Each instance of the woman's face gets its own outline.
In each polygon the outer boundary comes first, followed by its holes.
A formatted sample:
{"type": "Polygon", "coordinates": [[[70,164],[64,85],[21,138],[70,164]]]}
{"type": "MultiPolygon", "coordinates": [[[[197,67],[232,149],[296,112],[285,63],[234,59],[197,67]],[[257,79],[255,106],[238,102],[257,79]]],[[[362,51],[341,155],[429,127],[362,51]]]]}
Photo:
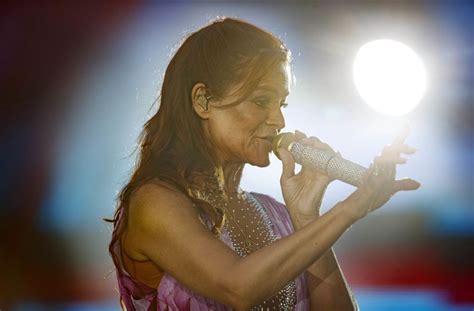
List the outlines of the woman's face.
{"type": "MultiPolygon", "coordinates": [[[[207,130],[211,140],[216,149],[218,157],[221,163],[247,163],[261,167],[270,165],[269,156],[272,149],[272,140],[285,125],[285,121],[281,109],[286,106],[285,100],[289,93],[287,66],[282,63],[271,70],[266,74],[250,95],[238,104],[226,106],[238,99],[238,95],[230,95],[221,101],[210,102],[209,118],[207,124],[207,130]]],[[[232,94],[240,85],[236,85],[228,94],[232,94]]]]}

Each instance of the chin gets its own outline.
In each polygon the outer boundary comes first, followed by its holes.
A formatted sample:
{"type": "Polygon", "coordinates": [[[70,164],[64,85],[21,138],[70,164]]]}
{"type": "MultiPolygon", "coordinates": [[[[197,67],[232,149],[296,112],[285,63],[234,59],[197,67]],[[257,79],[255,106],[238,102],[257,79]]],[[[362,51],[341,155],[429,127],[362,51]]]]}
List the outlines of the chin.
{"type": "Polygon", "coordinates": [[[265,157],[260,157],[259,159],[255,159],[253,160],[248,163],[254,166],[261,167],[266,167],[270,165],[270,161],[268,153],[265,157]]]}

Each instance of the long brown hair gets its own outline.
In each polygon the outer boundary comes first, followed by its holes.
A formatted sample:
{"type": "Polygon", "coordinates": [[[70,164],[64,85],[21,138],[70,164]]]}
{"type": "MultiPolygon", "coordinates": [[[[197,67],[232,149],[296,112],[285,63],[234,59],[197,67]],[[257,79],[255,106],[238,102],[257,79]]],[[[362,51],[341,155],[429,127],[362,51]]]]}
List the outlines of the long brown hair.
{"type": "MultiPolygon", "coordinates": [[[[278,62],[289,62],[290,53],[281,41],[273,35],[247,22],[230,18],[220,18],[201,29],[189,35],[182,43],[173,56],[166,70],[159,99],[159,108],[156,114],[147,121],[139,138],[139,157],[131,178],[118,195],[116,212],[112,221],[116,227],[121,214],[127,218],[131,194],[141,185],[155,178],[159,179],[173,186],[187,195],[197,206],[211,217],[213,225],[212,231],[218,235],[224,222],[223,211],[194,197],[187,192],[187,185],[192,172],[215,169],[213,149],[206,138],[199,118],[192,108],[191,91],[194,85],[199,82],[204,83],[210,96],[214,99],[222,99],[233,85],[244,82],[238,93],[241,99],[247,97],[272,65],[278,62]]],[[[118,237],[121,232],[115,232],[118,237]]]]}

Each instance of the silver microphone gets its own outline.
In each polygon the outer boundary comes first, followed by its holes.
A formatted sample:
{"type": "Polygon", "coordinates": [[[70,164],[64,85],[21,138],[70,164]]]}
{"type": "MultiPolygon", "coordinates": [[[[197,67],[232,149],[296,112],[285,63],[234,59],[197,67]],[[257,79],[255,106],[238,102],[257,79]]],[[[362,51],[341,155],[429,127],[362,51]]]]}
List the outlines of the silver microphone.
{"type": "Polygon", "coordinates": [[[284,148],[290,152],[295,160],[296,163],[313,168],[316,168],[324,172],[331,178],[337,179],[354,186],[359,187],[362,183],[363,176],[367,168],[343,158],[332,151],[319,149],[312,146],[305,145],[297,141],[294,133],[280,133],[273,139],[273,151],[278,157],[277,150],[279,148],[284,148]]]}

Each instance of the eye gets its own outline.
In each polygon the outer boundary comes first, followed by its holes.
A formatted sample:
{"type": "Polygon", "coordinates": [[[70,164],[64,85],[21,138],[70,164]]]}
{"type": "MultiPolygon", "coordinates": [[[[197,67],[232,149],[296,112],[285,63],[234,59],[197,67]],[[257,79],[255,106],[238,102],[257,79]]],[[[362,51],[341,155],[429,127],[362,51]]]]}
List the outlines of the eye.
{"type": "MultiPolygon", "coordinates": [[[[271,98],[265,97],[259,97],[253,100],[252,101],[252,102],[261,107],[265,108],[269,108],[273,103],[277,104],[275,99],[275,101],[274,102],[271,98]]],[[[279,105],[280,109],[285,108],[289,105],[288,104],[287,102],[281,102],[279,105]]]]}
{"type": "Polygon", "coordinates": [[[258,98],[253,100],[254,103],[259,106],[266,107],[269,105],[270,101],[268,98],[262,97],[263,98],[258,98]]]}

